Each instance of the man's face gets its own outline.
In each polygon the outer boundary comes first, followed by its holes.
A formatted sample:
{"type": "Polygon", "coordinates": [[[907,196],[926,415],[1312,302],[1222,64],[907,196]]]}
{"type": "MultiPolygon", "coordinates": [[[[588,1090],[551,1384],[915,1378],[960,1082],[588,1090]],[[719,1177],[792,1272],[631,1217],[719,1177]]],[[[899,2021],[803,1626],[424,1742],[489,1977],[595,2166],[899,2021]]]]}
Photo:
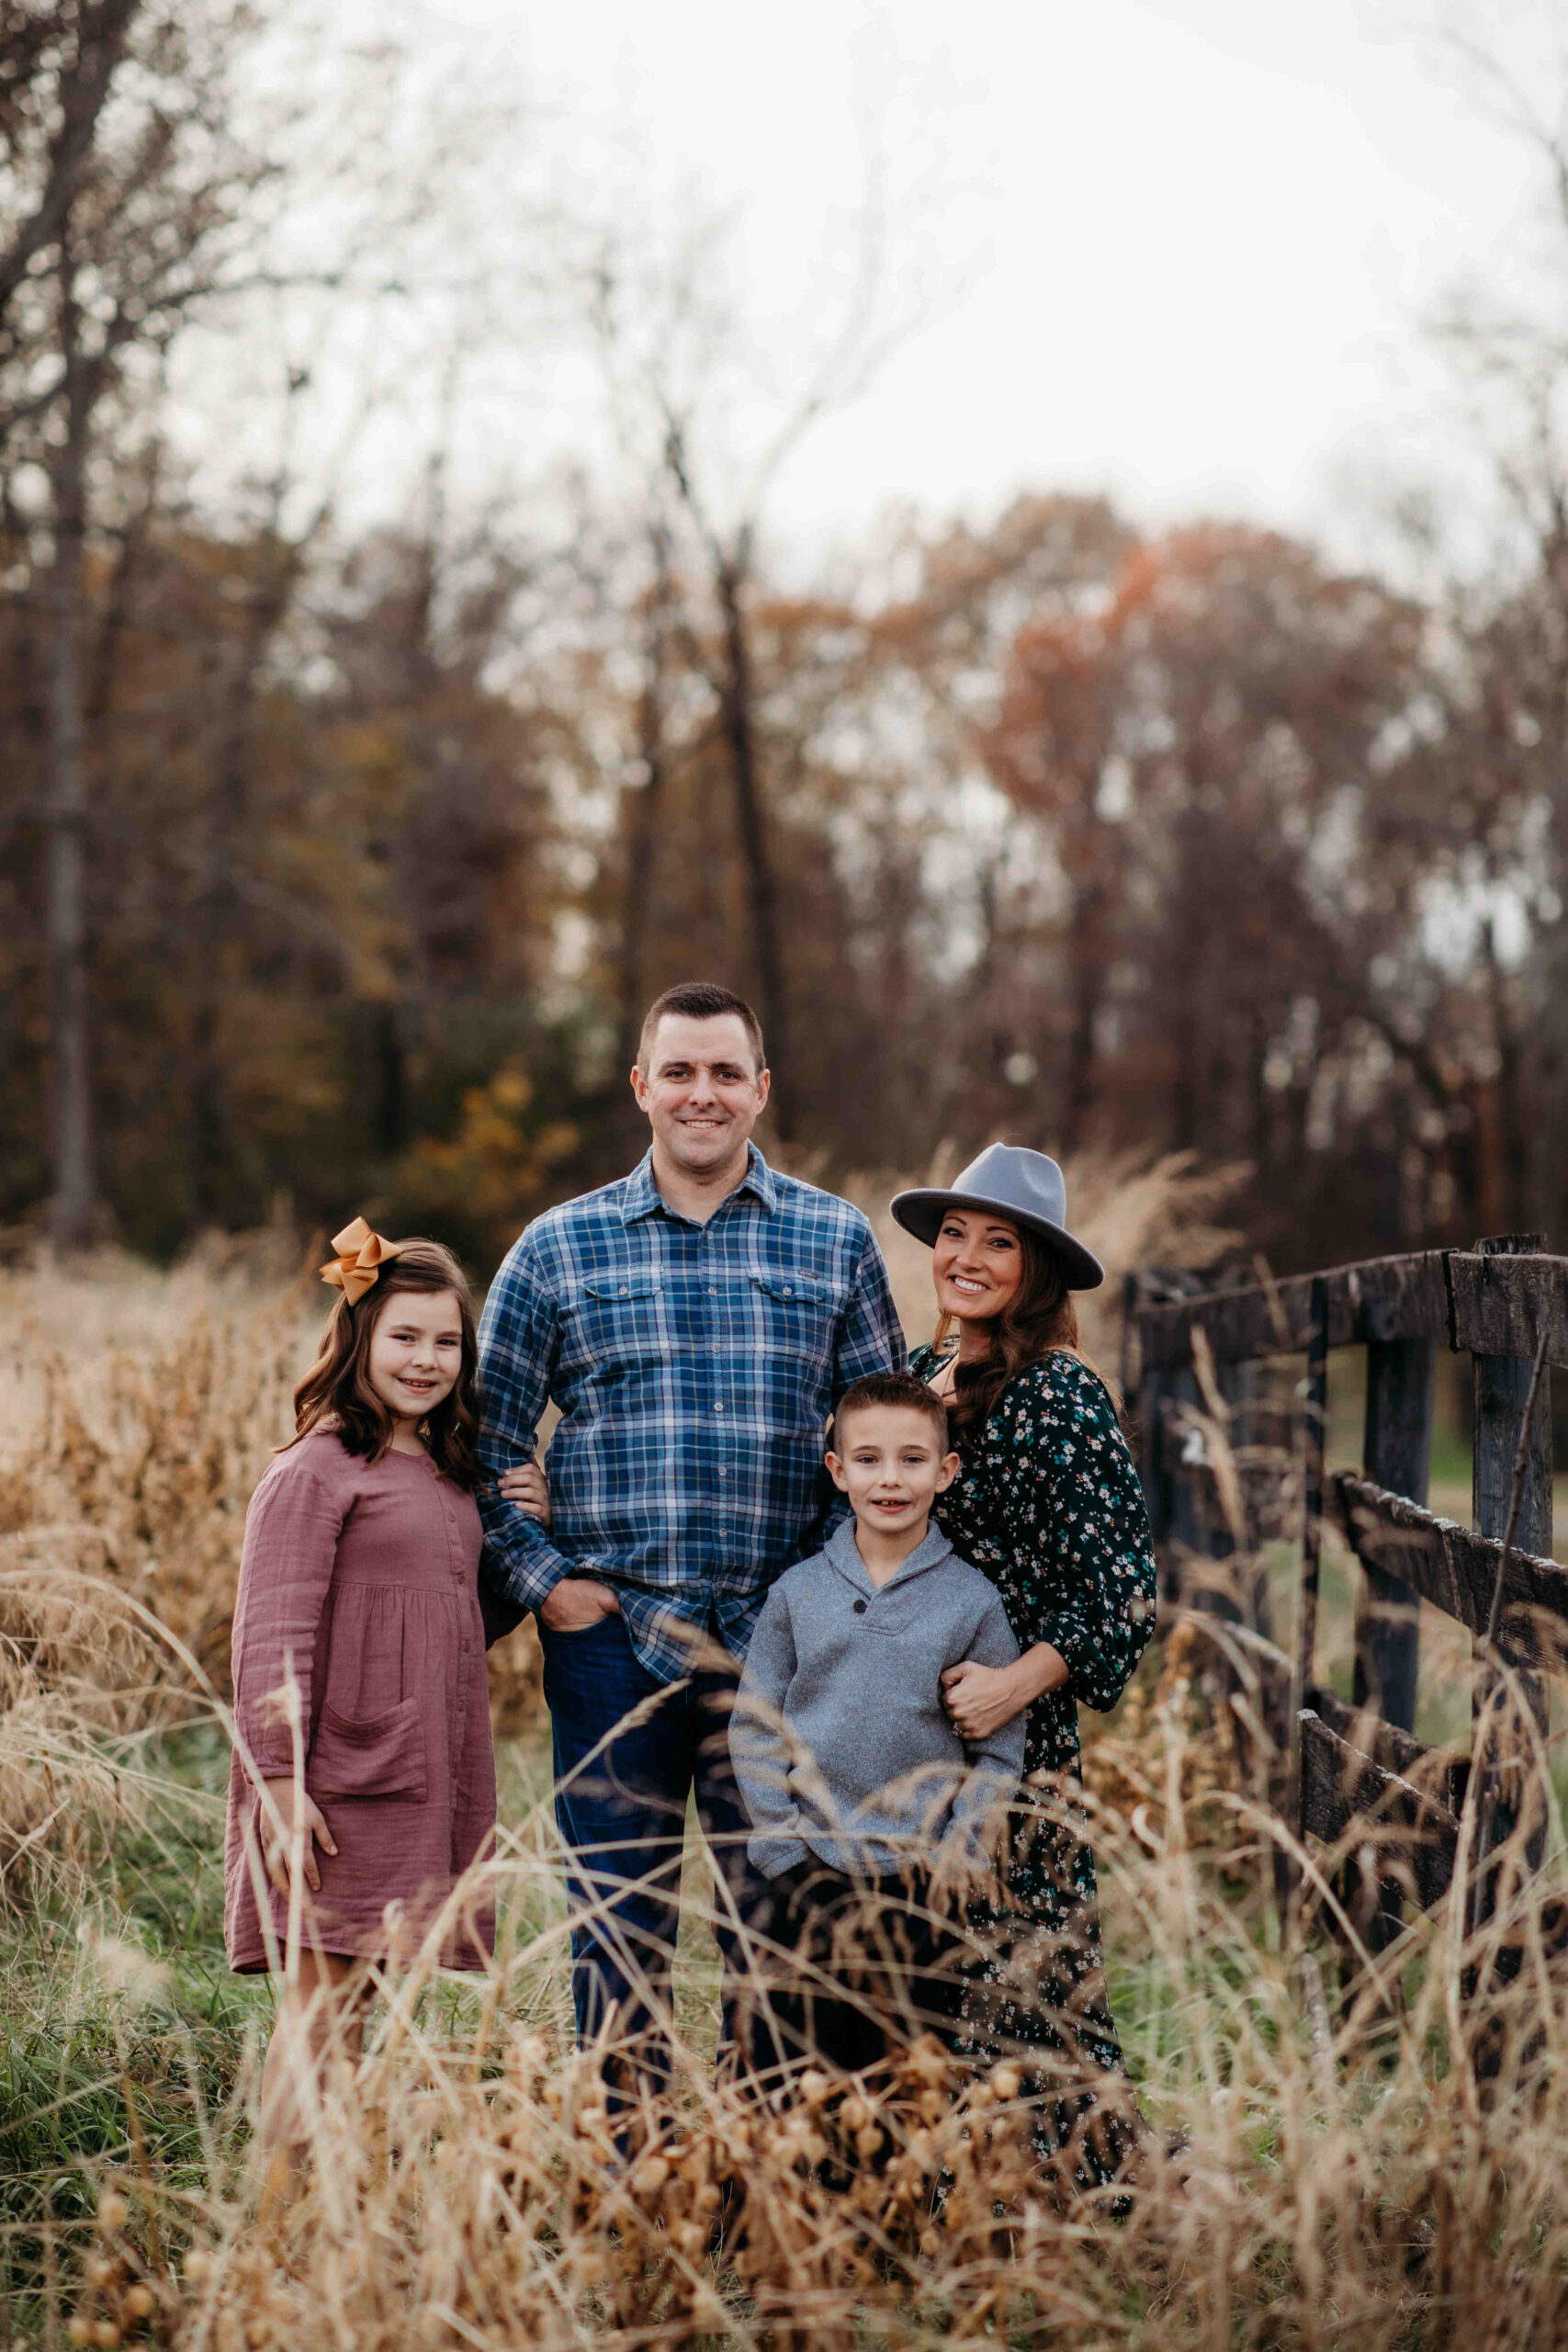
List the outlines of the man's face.
{"type": "Polygon", "coordinates": [[[769,1097],[769,1072],[756,1070],[753,1043],[741,1018],[732,1012],[703,1019],[671,1013],[662,1015],[651,1043],[647,1069],[635,1069],[631,1079],[638,1105],[649,1118],[656,1142],[674,1165],[693,1175],[703,1175],[732,1159],[744,1147],[769,1097]]]}

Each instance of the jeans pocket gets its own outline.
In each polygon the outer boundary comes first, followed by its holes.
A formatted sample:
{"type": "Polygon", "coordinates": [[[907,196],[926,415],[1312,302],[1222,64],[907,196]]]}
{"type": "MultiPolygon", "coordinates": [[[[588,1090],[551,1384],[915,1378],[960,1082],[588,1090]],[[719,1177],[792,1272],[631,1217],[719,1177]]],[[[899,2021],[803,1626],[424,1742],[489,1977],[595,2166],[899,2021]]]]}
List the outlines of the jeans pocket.
{"type": "MultiPolygon", "coordinates": [[[[598,1716],[635,1664],[622,1615],[615,1610],[585,1626],[565,1631],[549,1628],[541,1618],[537,1620],[543,1661],[543,1687],[546,1702],[554,1717],[565,1711],[598,1716]]],[[[640,1689],[630,1693],[607,1722],[632,1706],[642,1693],[640,1689]]]]}
{"type": "Polygon", "coordinates": [[[578,1642],[619,1620],[619,1609],[604,1612],[601,1616],[580,1627],[563,1629],[548,1626],[541,1617],[537,1620],[542,1646],[561,1642],[578,1642]]]}

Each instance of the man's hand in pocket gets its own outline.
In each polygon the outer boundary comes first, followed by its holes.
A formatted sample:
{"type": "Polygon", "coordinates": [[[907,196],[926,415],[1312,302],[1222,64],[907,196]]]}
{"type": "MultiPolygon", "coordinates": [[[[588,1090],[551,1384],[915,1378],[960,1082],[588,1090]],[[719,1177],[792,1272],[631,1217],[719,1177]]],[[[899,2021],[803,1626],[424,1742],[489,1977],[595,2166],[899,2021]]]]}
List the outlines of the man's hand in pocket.
{"type": "Polygon", "coordinates": [[[586,1577],[566,1577],[553,1589],[538,1611],[541,1623],[552,1632],[569,1633],[585,1630],[610,1615],[619,1613],[619,1600],[613,1588],[599,1580],[586,1577]]]}

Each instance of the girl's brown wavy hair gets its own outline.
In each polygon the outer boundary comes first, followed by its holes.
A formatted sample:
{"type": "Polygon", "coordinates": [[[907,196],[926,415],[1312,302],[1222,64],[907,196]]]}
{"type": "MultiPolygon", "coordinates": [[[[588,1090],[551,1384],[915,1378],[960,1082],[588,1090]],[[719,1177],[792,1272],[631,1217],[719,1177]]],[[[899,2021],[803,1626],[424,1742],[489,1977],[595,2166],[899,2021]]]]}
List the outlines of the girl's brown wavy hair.
{"type": "MultiPolygon", "coordinates": [[[[990,1350],[987,1357],[955,1366],[953,1401],[949,1417],[954,1434],[961,1438],[979,1430],[1015,1374],[1051,1353],[1070,1353],[1095,1370],[1081,1350],[1075,1303],[1055,1253],[1022,1226],[1017,1228],[1023,1270],[1017,1290],[989,1327],[990,1350]]],[[[939,1353],[944,1351],[953,1317],[940,1317],[934,1340],[939,1353]]]]}
{"type": "Polygon", "coordinates": [[[398,1295],[434,1295],[450,1289],[457,1298],[462,1336],[462,1366],[453,1388],[422,1424],[430,1455],[444,1473],[470,1492],[476,1486],[478,1334],[466,1275],[455,1254],[438,1242],[418,1238],[401,1244],[398,1257],[383,1262],[375,1283],[354,1304],[343,1294],[322,1336],[317,1361],[295,1391],[296,1442],[319,1428],[334,1432],[349,1453],[376,1463],[387,1453],[395,1431],[394,1418],[370,1386],[367,1366],[372,1335],[383,1311],[398,1295]]]}

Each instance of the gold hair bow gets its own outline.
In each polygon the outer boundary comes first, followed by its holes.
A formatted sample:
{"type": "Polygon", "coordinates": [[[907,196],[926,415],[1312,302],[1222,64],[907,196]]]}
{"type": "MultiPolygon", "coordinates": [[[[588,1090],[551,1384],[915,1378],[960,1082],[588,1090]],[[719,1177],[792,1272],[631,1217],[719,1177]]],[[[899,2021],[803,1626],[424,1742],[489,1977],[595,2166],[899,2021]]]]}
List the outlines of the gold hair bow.
{"type": "Polygon", "coordinates": [[[352,1306],[376,1283],[381,1264],[398,1257],[405,1245],[388,1242],[375,1233],[361,1216],[333,1237],[333,1248],[339,1254],[320,1270],[322,1282],[342,1289],[352,1306]]]}

